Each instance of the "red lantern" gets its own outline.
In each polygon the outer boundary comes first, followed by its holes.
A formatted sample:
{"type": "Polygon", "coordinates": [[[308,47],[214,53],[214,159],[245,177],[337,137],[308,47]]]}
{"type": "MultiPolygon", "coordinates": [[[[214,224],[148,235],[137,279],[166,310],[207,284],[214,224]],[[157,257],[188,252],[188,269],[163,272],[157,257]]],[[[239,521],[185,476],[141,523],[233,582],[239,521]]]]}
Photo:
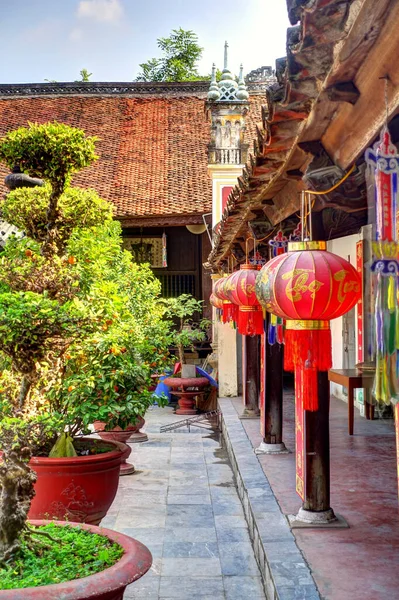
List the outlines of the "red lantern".
{"type": "Polygon", "coordinates": [[[259,271],[250,264],[245,264],[240,266],[240,270],[233,273],[228,277],[223,287],[223,291],[231,302],[238,306],[238,321],[237,319],[238,331],[243,335],[260,335],[264,333],[263,324],[263,312],[255,293],[255,282],[259,271]]]}
{"type": "Polygon", "coordinates": [[[230,301],[225,290],[225,286],[228,278],[227,275],[215,281],[213,292],[216,297],[223,301],[222,323],[227,323],[232,321],[236,322],[238,318],[238,307],[230,301]]]}
{"type": "Polygon", "coordinates": [[[273,259],[264,266],[258,276],[256,283],[257,297],[266,310],[280,317],[287,319],[286,327],[284,368],[290,371],[303,370],[303,387],[304,409],[309,410],[317,410],[317,372],[329,370],[332,364],[331,351],[331,336],[329,320],[341,316],[350,310],[359,301],[361,286],[360,279],[356,270],[349,262],[338,256],[326,251],[326,242],[294,242],[288,244],[288,252],[273,259]]]}
{"type": "Polygon", "coordinates": [[[215,309],[216,307],[216,316],[218,321],[222,320],[223,310],[223,300],[219,299],[213,292],[210,296],[210,303],[215,309]]]}

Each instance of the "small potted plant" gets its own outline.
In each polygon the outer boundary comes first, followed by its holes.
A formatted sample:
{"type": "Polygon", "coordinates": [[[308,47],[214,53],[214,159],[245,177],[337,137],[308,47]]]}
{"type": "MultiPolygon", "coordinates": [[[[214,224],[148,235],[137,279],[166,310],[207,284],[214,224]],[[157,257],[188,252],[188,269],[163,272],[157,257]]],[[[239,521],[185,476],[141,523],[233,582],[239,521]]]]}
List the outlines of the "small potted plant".
{"type": "Polygon", "coordinates": [[[175,366],[173,377],[164,378],[164,383],[173,390],[173,394],[179,397],[179,405],[175,414],[188,415],[196,415],[195,399],[209,383],[207,377],[197,377],[195,365],[187,364],[185,357],[185,350],[193,350],[195,342],[203,341],[206,337],[206,332],[211,322],[207,319],[201,318],[197,321],[194,320],[195,315],[202,315],[202,301],[197,300],[189,294],[183,294],[175,298],[168,299],[168,314],[176,324],[172,334],[172,343],[177,350],[178,362],[175,366]]]}

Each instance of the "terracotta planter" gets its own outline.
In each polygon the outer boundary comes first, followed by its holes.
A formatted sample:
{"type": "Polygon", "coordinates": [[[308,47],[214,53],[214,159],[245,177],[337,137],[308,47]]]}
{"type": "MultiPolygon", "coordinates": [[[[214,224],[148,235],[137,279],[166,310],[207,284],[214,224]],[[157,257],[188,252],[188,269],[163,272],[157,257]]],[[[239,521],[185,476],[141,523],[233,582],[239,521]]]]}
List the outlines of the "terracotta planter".
{"type": "Polygon", "coordinates": [[[176,414],[183,415],[193,415],[197,414],[195,398],[202,395],[201,389],[209,385],[208,379],[204,377],[193,377],[189,378],[183,377],[180,378],[176,377],[169,377],[164,379],[164,383],[173,390],[173,394],[179,398],[178,403],[180,407],[176,410],[176,414]],[[192,388],[197,388],[197,391],[192,390],[192,388]]]}
{"type": "Polygon", "coordinates": [[[138,417],[135,425],[130,425],[124,430],[115,428],[109,431],[104,431],[107,426],[107,422],[96,421],[93,423],[95,432],[103,439],[117,441],[123,443],[127,442],[132,443],[146,441],[148,440],[148,436],[144,433],[138,430],[145,425],[145,421],[142,416],[138,417]]]}
{"type": "MultiPolygon", "coordinates": [[[[148,548],[138,541],[127,536],[108,529],[95,527],[91,525],[79,525],[85,529],[107,537],[124,548],[124,553],[120,560],[114,565],[97,574],[67,582],[33,588],[23,588],[11,590],[0,590],[0,600],[122,600],[126,586],[143,576],[150,569],[152,562],[152,557],[148,548]]],[[[30,521],[35,525],[42,525],[47,521],[30,521]]],[[[75,524],[62,522],[62,525],[73,525],[75,524]]]]}
{"type": "Polygon", "coordinates": [[[126,430],[131,432],[131,436],[129,439],[129,443],[143,442],[148,440],[148,437],[146,433],[139,431],[144,426],[145,422],[144,417],[138,416],[137,420],[135,425],[129,425],[126,430]]]}
{"type": "Polygon", "coordinates": [[[123,444],[124,448],[123,452],[122,453],[122,459],[120,469],[120,476],[129,475],[134,473],[135,472],[135,468],[133,464],[127,462],[127,460],[130,455],[132,450],[130,446],[126,444],[123,444]]]}
{"type": "MultiPolygon", "coordinates": [[[[113,501],[117,491],[119,480],[119,474],[123,448],[119,443],[110,441],[104,443],[109,449],[106,453],[66,458],[33,457],[29,464],[38,475],[35,490],[36,494],[34,498],[28,515],[30,519],[37,519],[44,518],[89,523],[97,526],[106,514],[113,501]]],[[[95,446],[98,440],[85,438],[83,443],[95,446]]],[[[83,441],[79,440],[77,445],[83,441]]]]}

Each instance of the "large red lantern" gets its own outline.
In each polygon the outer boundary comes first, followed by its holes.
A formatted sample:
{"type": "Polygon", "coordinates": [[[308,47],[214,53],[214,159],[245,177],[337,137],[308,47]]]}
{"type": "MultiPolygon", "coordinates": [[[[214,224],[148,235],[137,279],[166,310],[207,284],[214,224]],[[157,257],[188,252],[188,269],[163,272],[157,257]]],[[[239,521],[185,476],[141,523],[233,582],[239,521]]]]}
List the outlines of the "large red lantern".
{"type": "Polygon", "coordinates": [[[215,281],[213,289],[213,293],[217,298],[221,300],[223,304],[222,321],[223,323],[236,322],[238,318],[238,309],[237,305],[233,304],[230,299],[229,299],[225,290],[225,286],[227,282],[228,277],[227,275],[215,281]]]}
{"type": "Polygon", "coordinates": [[[356,269],[345,259],[326,251],[326,242],[289,242],[288,252],[269,261],[261,270],[256,281],[256,293],[259,301],[266,310],[287,320],[286,325],[284,369],[291,371],[302,370],[304,408],[307,410],[318,410],[317,389],[317,371],[327,371],[332,366],[330,320],[346,313],[357,303],[360,297],[361,283],[356,269]]]}
{"type": "Polygon", "coordinates": [[[229,275],[224,284],[223,290],[229,300],[234,304],[238,306],[238,311],[237,324],[239,333],[243,335],[260,335],[264,333],[263,324],[263,312],[255,293],[255,282],[259,271],[250,264],[244,264],[240,266],[240,270],[229,275]]]}

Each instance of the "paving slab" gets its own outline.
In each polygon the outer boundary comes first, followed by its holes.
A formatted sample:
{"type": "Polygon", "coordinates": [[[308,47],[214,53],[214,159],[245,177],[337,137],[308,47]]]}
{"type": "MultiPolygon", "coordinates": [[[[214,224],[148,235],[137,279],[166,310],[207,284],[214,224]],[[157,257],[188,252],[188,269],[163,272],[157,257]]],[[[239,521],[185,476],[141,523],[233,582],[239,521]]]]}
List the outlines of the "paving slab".
{"type": "Polygon", "coordinates": [[[149,548],[153,556],[153,565],[147,574],[126,588],[125,600],[244,600],[266,600],[260,572],[252,549],[249,532],[229,458],[217,434],[184,430],[160,434],[160,426],[181,420],[170,408],[153,407],[146,415],[146,424],[143,429],[150,436],[147,442],[131,444],[132,452],[128,460],[138,468],[135,474],[121,478],[117,496],[103,524],[138,539],[149,548]]]}

